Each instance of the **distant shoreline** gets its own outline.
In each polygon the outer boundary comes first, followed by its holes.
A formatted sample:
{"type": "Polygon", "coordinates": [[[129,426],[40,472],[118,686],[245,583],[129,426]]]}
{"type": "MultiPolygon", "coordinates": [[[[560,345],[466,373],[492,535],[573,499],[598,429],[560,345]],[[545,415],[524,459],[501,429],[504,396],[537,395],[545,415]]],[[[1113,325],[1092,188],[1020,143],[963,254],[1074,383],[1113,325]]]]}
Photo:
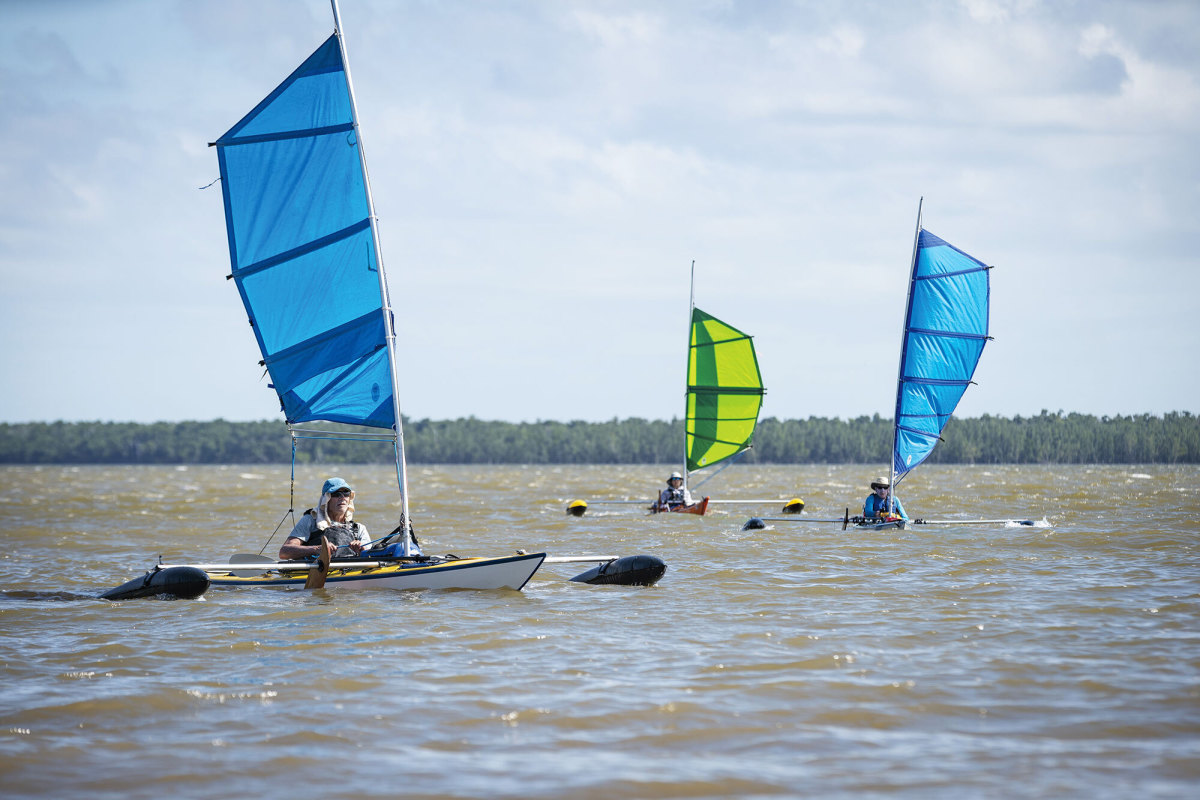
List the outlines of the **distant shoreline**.
{"type": "MultiPolygon", "coordinates": [[[[1045,411],[1037,416],[954,418],[948,424],[929,464],[1143,464],[1200,463],[1200,417],[1187,412],[1109,417],[1045,411]]],[[[0,423],[0,464],[270,464],[291,462],[292,439],[282,421],[232,422],[217,420],[206,422],[46,422],[0,423]]],[[[518,423],[479,420],[473,417],[455,420],[404,420],[406,459],[413,464],[678,464],[682,458],[683,422],[633,418],[596,423],[583,421],[518,423]]],[[[885,462],[891,445],[892,420],[876,415],[846,420],[812,417],[805,420],[781,420],[771,417],[760,420],[752,447],[741,463],[780,464],[848,464],[885,462]]],[[[334,439],[301,441],[296,449],[298,463],[391,463],[391,445],[334,439]]],[[[307,428],[354,430],[347,426],[311,423],[307,428]]]]}

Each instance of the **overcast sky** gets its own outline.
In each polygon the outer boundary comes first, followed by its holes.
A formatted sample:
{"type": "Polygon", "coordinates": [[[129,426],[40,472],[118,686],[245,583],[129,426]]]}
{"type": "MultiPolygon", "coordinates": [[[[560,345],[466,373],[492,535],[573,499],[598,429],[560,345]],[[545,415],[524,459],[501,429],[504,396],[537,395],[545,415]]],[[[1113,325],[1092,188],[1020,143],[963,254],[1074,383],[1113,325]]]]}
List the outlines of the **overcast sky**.
{"type": "MultiPolygon", "coordinates": [[[[925,228],[992,266],[992,336],[958,416],[1038,414],[1043,409],[1106,415],[1200,410],[1200,3],[1003,0],[904,2],[564,0],[490,2],[341,0],[341,13],[401,341],[401,408],[411,418],[533,420],[669,419],[683,415],[689,265],[696,260],[696,306],[753,335],[768,392],[762,414],[779,418],[891,416],[917,201],[925,197],[925,228]]],[[[281,419],[232,281],[219,184],[214,142],[297,66],[333,31],[328,2],[294,0],[47,0],[0,4],[0,271],[5,299],[0,319],[0,421],[281,419]]]]}

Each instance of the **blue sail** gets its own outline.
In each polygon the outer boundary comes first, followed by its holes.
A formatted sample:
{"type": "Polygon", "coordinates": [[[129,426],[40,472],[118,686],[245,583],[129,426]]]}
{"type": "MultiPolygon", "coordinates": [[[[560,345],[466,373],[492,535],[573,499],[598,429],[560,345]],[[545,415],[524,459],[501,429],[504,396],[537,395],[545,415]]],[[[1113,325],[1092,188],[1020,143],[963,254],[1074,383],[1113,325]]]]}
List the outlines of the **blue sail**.
{"type": "Polygon", "coordinates": [[[365,179],[342,50],[336,32],[278,87],[215,143],[218,153],[232,271],[281,406],[289,423],[321,420],[384,428],[395,425],[392,375],[386,340],[390,321],[384,318],[386,284],[380,278],[365,179]]]}
{"type": "Polygon", "coordinates": [[[913,264],[900,365],[896,404],[893,468],[898,477],[917,466],[930,455],[971,380],[988,338],[990,288],[989,267],[924,229],[919,231],[913,264]]]}

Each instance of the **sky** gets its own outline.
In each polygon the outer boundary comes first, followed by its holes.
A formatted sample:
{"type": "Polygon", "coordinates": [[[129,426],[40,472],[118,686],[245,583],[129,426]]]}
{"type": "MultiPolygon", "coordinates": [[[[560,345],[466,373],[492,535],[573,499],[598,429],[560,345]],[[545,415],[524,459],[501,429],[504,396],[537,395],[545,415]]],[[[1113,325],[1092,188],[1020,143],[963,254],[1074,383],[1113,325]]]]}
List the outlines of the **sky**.
{"type": "MultiPolygon", "coordinates": [[[[1200,3],[1006,0],[901,2],[576,0],[341,0],[340,10],[398,329],[401,409],[412,419],[556,420],[669,419],[683,416],[690,265],[697,307],[754,336],[766,391],[764,418],[892,416],[906,291],[919,201],[926,229],[992,266],[991,341],[956,415],[1030,416],[1045,410],[1106,416],[1200,410],[1200,3]]],[[[215,151],[210,146],[324,41],[334,27],[326,0],[119,0],[0,2],[0,268],[5,305],[0,317],[0,422],[244,420],[282,419],[232,280],[215,151]]]]}

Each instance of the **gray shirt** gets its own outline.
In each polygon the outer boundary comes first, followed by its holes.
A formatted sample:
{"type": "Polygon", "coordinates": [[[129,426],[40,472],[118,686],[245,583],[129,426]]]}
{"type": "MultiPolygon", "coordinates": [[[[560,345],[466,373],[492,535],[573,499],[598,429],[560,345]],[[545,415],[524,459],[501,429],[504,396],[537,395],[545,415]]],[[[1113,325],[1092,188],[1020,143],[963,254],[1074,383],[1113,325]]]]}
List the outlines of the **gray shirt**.
{"type": "Polygon", "coordinates": [[[288,539],[299,539],[303,545],[310,546],[320,545],[322,535],[338,548],[334,555],[346,556],[354,555],[347,545],[356,541],[365,546],[371,540],[366,527],[354,521],[345,524],[331,523],[325,530],[317,530],[315,515],[305,513],[290,533],[288,539]]]}

